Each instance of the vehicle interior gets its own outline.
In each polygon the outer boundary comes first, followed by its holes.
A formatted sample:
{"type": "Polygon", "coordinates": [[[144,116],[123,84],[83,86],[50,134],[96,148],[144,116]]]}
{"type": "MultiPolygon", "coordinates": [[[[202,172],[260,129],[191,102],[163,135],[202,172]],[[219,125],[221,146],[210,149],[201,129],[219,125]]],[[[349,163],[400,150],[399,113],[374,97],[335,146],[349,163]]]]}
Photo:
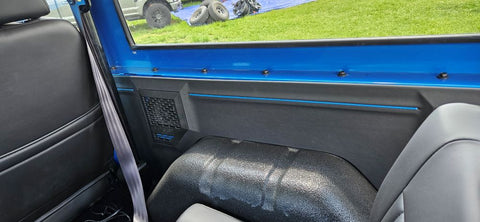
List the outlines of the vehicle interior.
{"type": "Polygon", "coordinates": [[[91,1],[69,1],[79,27],[63,20],[41,18],[50,12],[45,0],[0,0],[0,221],[178,221],[182,222],[255,221],[480,221],[480,35],[437,36],[433,37],[329,40],[248,44],[219,44],[160,46],[133,45],[115,0],[91,1]],[[132,185],[122,152],[116,142],[102,95],[109,98],[134,158],[134,175],[140,175],[141,184],[132,185]],[[135,217],[135,211],[145,205],[148,218],[135,217]],[[143,204],[131,200],[133,192],[142,192],[143,204]],[[98,81],[105,82],[104,91],[99,90],[98,81]]]}

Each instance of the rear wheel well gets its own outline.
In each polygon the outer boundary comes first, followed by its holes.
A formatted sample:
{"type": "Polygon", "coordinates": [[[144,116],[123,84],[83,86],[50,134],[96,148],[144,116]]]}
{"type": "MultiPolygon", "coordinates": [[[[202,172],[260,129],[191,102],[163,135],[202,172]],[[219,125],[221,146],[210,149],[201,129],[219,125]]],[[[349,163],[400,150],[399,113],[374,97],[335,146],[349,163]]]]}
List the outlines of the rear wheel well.
{"type": "Polygon", "coordinates": [[[166,0],[148,0],[143,6],[143,16],[145,16],[145,13],[147,9],[149,6],[150,5],[154,3],[159,3],[164,4],[171,12],[172,10],[172,9],[170,5],[171,4],[168,4],[166,0]]]}

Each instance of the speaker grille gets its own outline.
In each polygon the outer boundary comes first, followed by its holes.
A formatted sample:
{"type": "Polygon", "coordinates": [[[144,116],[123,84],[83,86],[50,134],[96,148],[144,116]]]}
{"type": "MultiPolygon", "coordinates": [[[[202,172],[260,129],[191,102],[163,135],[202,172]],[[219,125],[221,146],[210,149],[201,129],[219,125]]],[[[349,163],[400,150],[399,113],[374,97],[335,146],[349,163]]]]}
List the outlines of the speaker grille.
{"type": "Polygon", "coordinates": [[[151,97],[147,96],[142,96],[142,100],[146,113],[147,120],[149,124],[152,134],[154,141],[163,143],[172,144],[178,134],[182,132],[181,125],[179,117],[174,99],[164,98],[151,97]]]}
{"type": "Polygon", "coordinates": [[[147,112],[147,116],[150,126],[159,126],[177,129],[181,127],[177,112],[175,105],[175,101],[172,99],[159,98],[151,97],[143,97],[143,101],[147,112]]]}

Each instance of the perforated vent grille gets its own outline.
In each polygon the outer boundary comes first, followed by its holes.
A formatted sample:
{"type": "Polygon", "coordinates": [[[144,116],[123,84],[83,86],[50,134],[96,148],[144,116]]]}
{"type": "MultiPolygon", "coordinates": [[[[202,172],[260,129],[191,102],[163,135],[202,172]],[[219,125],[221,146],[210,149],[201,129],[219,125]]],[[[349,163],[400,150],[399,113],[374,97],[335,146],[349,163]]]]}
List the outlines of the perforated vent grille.
{"type": "Polygon", "coordinates": [[[153,136],[154,140],[158,142],[168,143],[171,144],[175,136],[178,132],[182,130],[174,99],[162,98],[143,96],[142,99],[146,113],[148,123],[149,123],[153,136]]]}
{"type": "Polygon", "coordinates": [[[177,112],[175,105],[175,101],[172,99],[159,98],[149,97],[143,97],[143,101],[147,112],[147,117],[150,125],[153,126],[172,127],[170,128],[178,129],[181,127],[177,112]]]}

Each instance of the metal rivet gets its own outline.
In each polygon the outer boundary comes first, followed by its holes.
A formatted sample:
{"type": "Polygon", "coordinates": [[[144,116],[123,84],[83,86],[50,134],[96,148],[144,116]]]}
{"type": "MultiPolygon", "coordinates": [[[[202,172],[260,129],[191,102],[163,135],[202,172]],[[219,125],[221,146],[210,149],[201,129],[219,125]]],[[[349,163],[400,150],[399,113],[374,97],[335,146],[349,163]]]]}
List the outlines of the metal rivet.
{"type": "Polygon", "coordinates": [[[270,74],[270,71],[268,70],[263,70],[262,73],[265,77],[266,76],[270,74]]]}
{"type": "Polygon", "coordinates": [[[153,72],[157,72],[159,69],[156,67],[152,68],[152,70],[153,72]]]}
{"type": "Polygon", "coordinates": [[[448,73],[444,72],[442,72],[436,76],[438,77],[436,78],[440,79],[445,80],[443,79],[448,79],[449,76],[448,73]]]}
{"type": "Polygon", "coordinates": [[[342,70],[343,71],[339,71],[337,74],[338,77],[343,77],[347,76],[347,73],[346,72],[342,70]]]}
{"type": "Polygon", "coordinates": [[[207,73],[209,71],[205,68],[204,68],[200,71],[203,73],[207,73]]]}

